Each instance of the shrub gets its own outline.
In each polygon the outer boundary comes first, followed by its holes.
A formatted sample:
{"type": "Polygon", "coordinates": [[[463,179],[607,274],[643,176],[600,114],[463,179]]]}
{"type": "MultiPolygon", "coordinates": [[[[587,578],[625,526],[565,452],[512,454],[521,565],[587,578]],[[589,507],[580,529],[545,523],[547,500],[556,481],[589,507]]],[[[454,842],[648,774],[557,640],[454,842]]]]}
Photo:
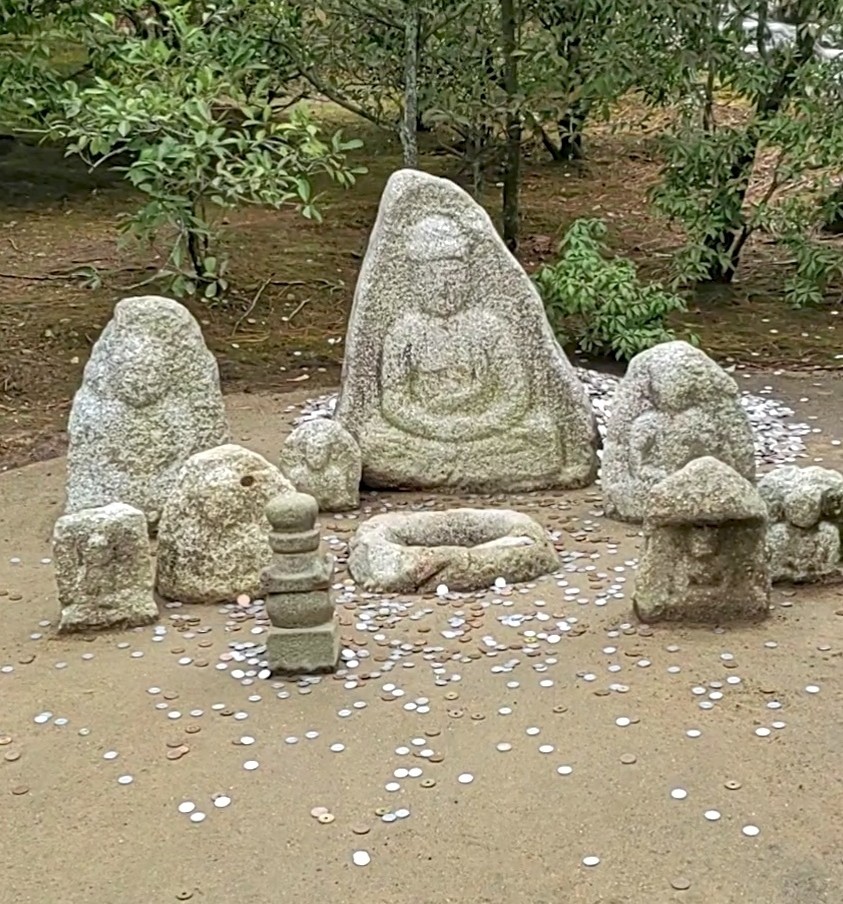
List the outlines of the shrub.
{"type": "Polygon", "coordinates": [[[610,257],[603,239],[607,230],[602,220],[581,219],[574,222],[559,245],[559,260],[541,268],[535,276],[535,282],[543,299],[550,323],[561,343],[576,346],[581,352],[591,355],[604,355],[626,360],[659,343],[676,338],[665,322],[671,313],[686,310],[684,301],[657,283],[646,285],[639,280],[635,267],[627,258],[610,257]]]}

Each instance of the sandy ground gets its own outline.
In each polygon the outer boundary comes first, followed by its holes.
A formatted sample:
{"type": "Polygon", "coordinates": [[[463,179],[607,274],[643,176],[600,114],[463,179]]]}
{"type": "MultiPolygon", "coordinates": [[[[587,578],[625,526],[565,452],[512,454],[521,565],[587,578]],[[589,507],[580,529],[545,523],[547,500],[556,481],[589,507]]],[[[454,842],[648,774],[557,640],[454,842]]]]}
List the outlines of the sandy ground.
{"type": "MultiPolygon", "coordinates": [[[[637,533],[600,515],[599,491],[488,500],[527,512],[562,533],[562,570],[534,585],[451,600],[416,598],[386,601],[344,594],[343,633],[360,664],[343,675],[311,683],[258,680],[251,664],[219,661],[233,646],[261,641],[251,625],[216,607],[163,609],[159,640],[152,629],[86,638],[54,638],[56,605],[48,538],[63,501],[63,459],[0,474],[0,826],[3,902],[138,904],[191,900],[196,902],[360,900],[372,904],[529,902],[533,904],[811,904],[843,902],[843,668],[843,590],[776,588],[771,618],[762,626],[714,630],[676,627],[636,628],[627,599],[639,545],[637,533]],[[207,818],[195,823],[177,808],[188,800],[207,818]],[[504,627],[498,619],[516,613],[533,616],[519,627],[504,627]],[[322,825],[310,811],[326,807],[335,819],[322,825]],[[524,631],[547,632],[531,652],[524,631]],[[353,866],[354,851],[369,852],[369,866],[353,866]],[[181,744],[190,749],[177,761],[166,756],[181,744]],[[212,795],[229,796],[230,806],[217,808],[212,795]]],[[[823,431],[812,439],[810,459],[840,467],[841,383],[830,378],[777,375],[741,381],[755,389],[769,383],[823,431]]],[[[232,395],[228,400],[236,440],[274,459],[290,418],[286,410],[299,396],[232,395]]],[[[322,526],[339,550],[355,521],[325,515],[322,526]]],[[[419,502],[418,498],[366,496],[364,512],[419,502]]]]}

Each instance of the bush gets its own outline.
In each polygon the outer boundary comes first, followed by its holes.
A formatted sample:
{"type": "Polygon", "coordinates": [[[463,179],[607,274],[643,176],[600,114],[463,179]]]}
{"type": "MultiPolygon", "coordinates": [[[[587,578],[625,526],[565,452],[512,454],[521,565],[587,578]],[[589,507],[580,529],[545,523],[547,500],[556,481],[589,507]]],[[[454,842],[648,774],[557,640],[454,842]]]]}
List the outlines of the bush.
{"type": "Polygon", "coordinates": [[[657,283],[646,285],[639,281],[634,264],[625,258],[610,257],[603,239],[607,230],[602,220],[581,218],[572,224],[559,246],[560,260],[540,269],[534,279],[544,302],[549,320],[560,342],[565,345],[574,345],[585,354],[611,356],[624,361],[657,344],[676,338],[665,323],[671,313],[686,310],[684,301],[657,283]]]}

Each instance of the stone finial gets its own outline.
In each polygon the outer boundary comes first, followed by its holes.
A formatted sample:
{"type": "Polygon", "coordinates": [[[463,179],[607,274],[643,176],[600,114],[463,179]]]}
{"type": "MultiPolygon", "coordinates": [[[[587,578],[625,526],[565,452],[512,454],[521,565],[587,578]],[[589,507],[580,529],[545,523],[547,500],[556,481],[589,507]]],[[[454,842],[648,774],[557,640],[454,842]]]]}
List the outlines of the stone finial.
{"type": "Polygon", "coordinates": [[[657,484],[651,491],[644,518],[644,547],[636,577],[633,601],[636,613],[643,621],[678,620],[700,623],[759,618],[767,614],[769,602],[770,580],[765,548],[767,521],[766,508],[755,486],[725,464],[710,456],[695,460],[657,484]]]}
{"type": "Polygon", "coordinates": [[[59,630],[63,632],[113,628],[117,627],[128,628],[150,624],[158,619],[158,610],[153,595],[153,573],[146,519],[142,511],[121,503],[112,503],[106,506],[88,509],[58,518],[53,533],[53,553],[59,604],[61,608],[59,630]]]}
{"type": "Polygon", "coordinates": [[[334,670],[339,657],[338,619],[328,590],[335,563],[331,554],[319,554],[319,532],[316,523],[318,508],[316,500],[307,494],[293,492],[274,496],[266,505],[265,514],[272,529],[268,537],[274,554],[271,563],[261,571],[261,584],[268,616],[273,627],[268,634],[266,654],[269,668],[274,672],[294,674],[334,670]]]}
{"type": "Polygon", "coordinates": [[[274,532],[283,533],[303,533],[314,529],[319,510],[316,499],[312,496],[302,492],[292,492],[277,495],[270,499],[265,508],[267,518],[274,532]]]}

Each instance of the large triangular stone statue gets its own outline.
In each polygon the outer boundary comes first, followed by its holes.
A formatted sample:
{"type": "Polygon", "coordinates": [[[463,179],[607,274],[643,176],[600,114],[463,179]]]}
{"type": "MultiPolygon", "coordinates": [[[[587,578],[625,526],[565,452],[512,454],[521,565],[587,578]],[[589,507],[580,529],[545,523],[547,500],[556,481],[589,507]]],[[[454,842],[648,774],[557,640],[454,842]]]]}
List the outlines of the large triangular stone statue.
{"type": "Polygon", "coordinates": [[[499,237],[488,215],[468,194],[451,181],[413,170],[394,172],[386,186],[358,280],[347,335],[342,384],[336,416],[361,445],[364,484],[372,487],[406,489],[449,488],[484,492],[583,487],[596,479],[598,433],[587,393],[553,335],[536,288],[499,237]]]}

